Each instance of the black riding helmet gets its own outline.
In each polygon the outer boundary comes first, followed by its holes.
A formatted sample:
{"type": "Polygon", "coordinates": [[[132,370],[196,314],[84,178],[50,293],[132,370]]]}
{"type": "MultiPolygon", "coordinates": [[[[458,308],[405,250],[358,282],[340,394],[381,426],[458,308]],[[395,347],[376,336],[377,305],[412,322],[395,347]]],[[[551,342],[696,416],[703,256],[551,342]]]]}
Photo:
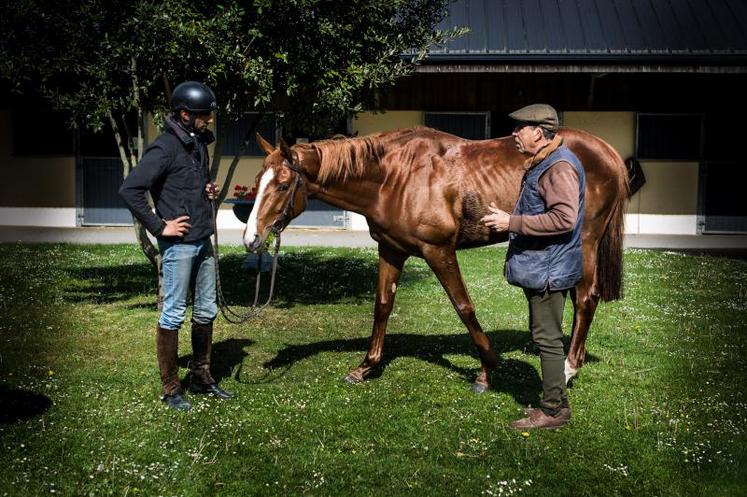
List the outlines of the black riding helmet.
{"type": "Polygon", "coordinates": [[[181,110],[186,110],[192,113],[205,113],[215,111],[217,107],[216,97],[212,90],[206,85],[202,83],[194,81],[187,81],[178,85],[174,90],[171,97],[170,105],[172,112],[176,113],[181,110]]]}

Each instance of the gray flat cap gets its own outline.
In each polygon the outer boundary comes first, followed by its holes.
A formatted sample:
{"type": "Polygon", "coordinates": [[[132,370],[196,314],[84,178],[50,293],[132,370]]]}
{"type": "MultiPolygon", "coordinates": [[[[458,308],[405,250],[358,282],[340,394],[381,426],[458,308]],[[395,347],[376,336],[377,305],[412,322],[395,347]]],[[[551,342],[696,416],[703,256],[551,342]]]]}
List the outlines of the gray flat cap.
{"type": "Polygon", "coordinates": [[[559,127],[559,119],[556,111],[552,106],[545,104],[532,104],[517,110],[509,114],[509,117],[517,121],[526,123],[542,127],[551,131],[557,131],[559,127]]]}

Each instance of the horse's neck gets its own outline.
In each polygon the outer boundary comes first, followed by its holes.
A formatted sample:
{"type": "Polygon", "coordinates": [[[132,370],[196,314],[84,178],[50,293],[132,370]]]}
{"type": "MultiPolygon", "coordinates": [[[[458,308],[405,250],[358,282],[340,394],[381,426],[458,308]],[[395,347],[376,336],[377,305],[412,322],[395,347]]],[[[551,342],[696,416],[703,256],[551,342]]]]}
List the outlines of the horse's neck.
{"type": "MultiPolygon", "coordinates": [[[[377,198],[382,180],[380,158],[372,155],[365,155],[365,167],[356,168],[348,164],[338,164],[341,170],[347,169],[347,173],[343,172],[329,174],[323,181],[319,180],[321,167],[317,164],[309,176],[309,194],[331,205],[367,216],[374,205],[377,198]]],[[[350,153],[341,155],[347,158],[351,157],[350,153]]],[[[350,142],[343,145],[353,146],[350,142]]]]}
{"type": "Polygon", "coordinates": [[[380,186],[378,182],[358,178],[341,181],[335,181],[328,184],[321,185],[310,181],[310,192],[312,196],[336,207],[363,215],[368,216],[375,203],[380,186]]]}

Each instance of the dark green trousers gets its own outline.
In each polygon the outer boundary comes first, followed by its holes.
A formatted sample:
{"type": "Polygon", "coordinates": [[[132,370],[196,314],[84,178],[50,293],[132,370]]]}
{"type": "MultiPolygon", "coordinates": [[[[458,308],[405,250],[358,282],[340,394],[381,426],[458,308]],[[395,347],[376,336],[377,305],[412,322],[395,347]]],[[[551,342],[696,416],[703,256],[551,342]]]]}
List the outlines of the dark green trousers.
{"type": "Polygon", "coordinates": [[[563,338],[562,325],[563,311],[567,290],[540,292],[524,289],[529,305],[529,325],[533,341],[539,350],[541,363],[543,390],[543,397],[539,405],[547,415],[555,415],[561,407],[569,407],[565,383],[564,366],[565,356],[562,339],[563,338]]]}

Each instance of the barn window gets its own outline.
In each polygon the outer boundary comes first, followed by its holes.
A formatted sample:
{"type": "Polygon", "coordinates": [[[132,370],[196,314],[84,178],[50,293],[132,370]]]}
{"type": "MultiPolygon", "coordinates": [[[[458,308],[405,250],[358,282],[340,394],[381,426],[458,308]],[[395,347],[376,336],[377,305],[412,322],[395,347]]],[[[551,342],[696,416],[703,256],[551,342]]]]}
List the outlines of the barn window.
{"type": "Polygon", "coordinates": [[[424,125],[468,139],[479,140],[490,138],[490,125],[489,112],[470,113],[464,112],[425,112],[424,117],[424,125]]]}
{"type": "Polygon", "coordinates": [[[702,114],[638,114],[637,133],[637,159],[642,160],[672,160],[695,161],[701,159],[702,139],[702,114]]]}
{"type": "Polygon", "coordinates": [[[699,232],[704,233],[747,233],[747,204],[743,200],[743,183],[737,179],[742,177],[747,163],[741,153],[740,148],[724,138],[724,124],[733,121],[733,114],[727,109],[716,112],[705,113],[703,161],[700,166],[699,191],[699,232]]]}
{"type": "Polygon", "coordinates": [[[61,113],[44,110],[24,111],[14,109],[12,113],[13,155],[20,156],[74,156],[74,132],[70,127],[67,120],[67,116],[61,113]]]}
{"type": "MultiPolygon", "coordinates": [[[[222,155],[233,156],[239,152],[242,141],[246,138],[246,134],[256,117],[257,113],[249,113],[237,122],[230,123],[226,132],[222,155]]],[[[276,143],[276,120],[274,114],[266,114],[257,127],[256,131],[260,133],[263,138],[273,145],[276,143]]],[[[249,143],[244,155],[247,156],[265,156],[265,154],[258,145],[254,136],[249,137],[249,143]]]]}

